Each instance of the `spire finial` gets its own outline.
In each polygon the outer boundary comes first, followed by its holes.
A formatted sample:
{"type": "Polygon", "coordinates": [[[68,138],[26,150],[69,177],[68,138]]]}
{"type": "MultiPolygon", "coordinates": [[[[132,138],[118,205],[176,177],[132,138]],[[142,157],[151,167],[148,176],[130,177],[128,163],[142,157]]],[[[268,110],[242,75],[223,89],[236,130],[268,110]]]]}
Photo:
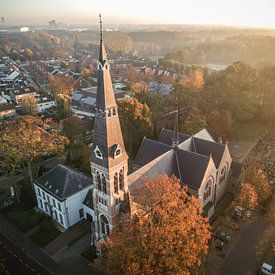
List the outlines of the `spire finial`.
{"type": "Polygon", "coordinates": [[[172,141],[172,145],[173,147],[177,147],[179,143],[179,138],[178,123],[178,110],[175,110],[175,118],[174,131],[172,141]]]}
{"type": "Polygon", "coordinates": [[[100,30],[100,40],[102,43],[103,39],[103,32],[102,21],[102,17],[100,12],[99,16],[100,30]]]}

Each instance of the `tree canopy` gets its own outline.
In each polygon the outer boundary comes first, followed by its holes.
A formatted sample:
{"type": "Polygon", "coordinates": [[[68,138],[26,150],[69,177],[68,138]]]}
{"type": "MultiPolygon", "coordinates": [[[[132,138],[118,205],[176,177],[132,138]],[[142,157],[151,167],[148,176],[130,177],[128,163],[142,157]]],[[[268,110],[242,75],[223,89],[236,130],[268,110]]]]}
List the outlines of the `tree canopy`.
{"type": "Polygon", "coordinates": [[[208,220],[201,216],[202,210],[198,200],[192,196],[188,196],[185,190],[180,184],[179,180],[174,177],[170,178],[164,174],[154,179],[144,179],[141,188],[134,191],[132,195],[135,202],[134,213],[131,219],[127,214],[122,218],[120,224],[112,232],[105,244],[107,250],[99,264],[104,266],[106,274],[193,274],[197,272],[208,250],[208,244],[210,237],[208,220]]]}
{"type": "Polygon", "coordinates": [[[0,167],[4,173],[13,174],[16,170],[21,168],[24,163],[35,159],[36,160],[45,153],[51,153],[62,152],[67,144],[67,140],[65,137],[45,131],[41,126],[43,126],[43,122],[38,118],[30,116],[22,116],[10,121],[5,121],[1,122],[0,127],[0,167]]]}

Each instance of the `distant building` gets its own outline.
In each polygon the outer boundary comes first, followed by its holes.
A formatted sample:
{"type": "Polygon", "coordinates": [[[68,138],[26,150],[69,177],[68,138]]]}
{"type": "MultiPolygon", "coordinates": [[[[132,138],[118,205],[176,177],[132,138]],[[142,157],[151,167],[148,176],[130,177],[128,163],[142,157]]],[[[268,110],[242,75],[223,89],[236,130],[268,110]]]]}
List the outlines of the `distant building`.
{"type": "Polygon", "coordinates": [[[1,25],[5,25],[5,18],[3,17],[1,17],[1,25]]]}
{"type": "Polygon", "coordinates": [[[41,113],[48,109],[56,106],[56,103],[54,97],[49,93],[47,94],[41,94],[35,97],[37,103],[38,109],[38,113],[41,113]]]}
{"type": "Polygon", "coordinates": [[[15,107],[13,104],[7,104],[3,105],[0,105],[0,120],[8,118],[15,116],[16,112],[15,107]]]}
{"type": "Polygon", "coordinates": [[[19,104],[20,105],[23,101],[24,98],[33,97],[35,97],[37,95],[35,89],[31,86],[27,86],[29,87],[21,87],[15,88],[15,89],[10,91],[10,95],[11,99],[15,104],[19,104]]]}

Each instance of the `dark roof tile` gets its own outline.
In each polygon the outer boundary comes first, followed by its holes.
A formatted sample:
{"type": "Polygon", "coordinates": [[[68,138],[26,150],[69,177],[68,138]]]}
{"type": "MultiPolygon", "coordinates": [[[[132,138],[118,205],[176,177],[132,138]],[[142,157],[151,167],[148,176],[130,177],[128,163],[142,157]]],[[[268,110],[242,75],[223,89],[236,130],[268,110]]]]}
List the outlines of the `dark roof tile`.
{"type": "Polygon", "coordinates": [[[39,178],[35,180],[35,183],[47,192],[59,199],[63,200],[89,186],[93,187],[92,186],[92,178],[74,170],[64,165],[59,164],[39,178]]]}

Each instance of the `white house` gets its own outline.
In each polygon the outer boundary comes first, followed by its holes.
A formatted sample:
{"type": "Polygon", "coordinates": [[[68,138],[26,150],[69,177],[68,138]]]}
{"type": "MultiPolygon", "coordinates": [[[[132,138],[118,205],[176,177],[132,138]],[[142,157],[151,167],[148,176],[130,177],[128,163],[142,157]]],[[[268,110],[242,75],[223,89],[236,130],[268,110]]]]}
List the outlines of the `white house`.
{"type": "MultiPolygon", "coordinates": [[[[51,217],[65,229],[66,229],[78,222],[83,218],[87,218],[87,214],[84,212],[83,203],[88,204],[88,199],[85,201],[87,195],[92,188],[92,178],[63,165],[58,165],[39,178],[34,181],[35,193],[39,209],[51,217]]],[[[94,215],[90,212],[91,216],[94,215]]]]}
{"type": "Polygon", "coordinates": [[[41,113],[47,109],[48,109],[57,105],[56,104],[54,97],[50,94],[49,93],[46,95],[40,95],[36,97],[37,107],[38,105],[38,113],[41,113]]]}

